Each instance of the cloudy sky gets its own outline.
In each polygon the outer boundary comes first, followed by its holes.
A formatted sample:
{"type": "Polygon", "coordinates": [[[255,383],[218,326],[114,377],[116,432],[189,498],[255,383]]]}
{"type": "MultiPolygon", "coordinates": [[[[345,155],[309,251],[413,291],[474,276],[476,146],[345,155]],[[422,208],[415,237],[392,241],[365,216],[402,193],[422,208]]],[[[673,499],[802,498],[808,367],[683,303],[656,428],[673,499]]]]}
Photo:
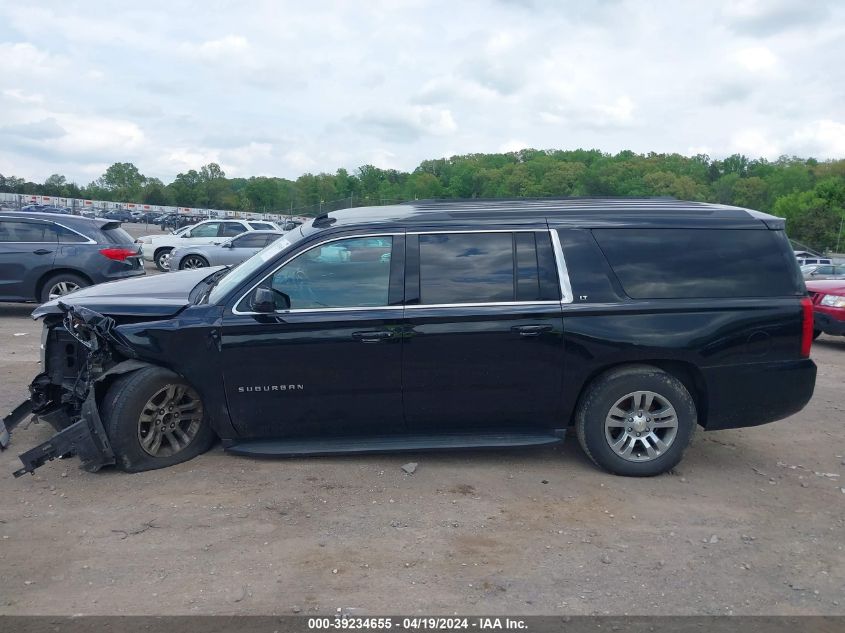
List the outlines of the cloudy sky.
{"type": "Polygon", "coordinates": [[[133,161],[143,173],[169,181],[178,173],[216,160],[230,176],[273,175],[288,177],[366,164],[410,170],[424,159],[476,152],[509,151],[526,147],[706,153],[718,158],[735,152],[771,158],[786,154],[845,157],[845,2],[816,0],[637,1],[492,0],[488,1],[382,0],[322,2],[241,1],[93,2],[0,0],[0,173],[41,181],[55,171],[85,185],[114,161],[133,161]]]}

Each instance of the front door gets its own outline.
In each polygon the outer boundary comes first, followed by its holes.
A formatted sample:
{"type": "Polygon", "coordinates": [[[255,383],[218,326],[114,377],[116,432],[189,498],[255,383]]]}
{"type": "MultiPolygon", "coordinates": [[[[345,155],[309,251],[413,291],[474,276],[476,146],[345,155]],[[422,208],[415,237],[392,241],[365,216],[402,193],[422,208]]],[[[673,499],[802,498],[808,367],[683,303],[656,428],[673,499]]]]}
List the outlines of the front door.
{"type": "Polygon", "coordinates": [[[407,337],[403,352],[404,407],[408,428],[416,432],[439,432],[481,429],[509,429],[547,428],[564,423],[558,419],[562,376],[562,318],[559,288],[549,232],[517,230],[512,232],[433,232],[407,236],[407,337]]]}
{"type": "Polygon", "coordinates": [[[334,238],[306,248],[258,284],[272,289],[279,299],[278,311],[270,316],[250,311],[250,292],[223,318],[222,341],[225,388],[233,425],[244,437],[318,436],[397,433],[402,431],[401,352],[404,240],[401,235],[378,235],[362,237],[334,238]]]}

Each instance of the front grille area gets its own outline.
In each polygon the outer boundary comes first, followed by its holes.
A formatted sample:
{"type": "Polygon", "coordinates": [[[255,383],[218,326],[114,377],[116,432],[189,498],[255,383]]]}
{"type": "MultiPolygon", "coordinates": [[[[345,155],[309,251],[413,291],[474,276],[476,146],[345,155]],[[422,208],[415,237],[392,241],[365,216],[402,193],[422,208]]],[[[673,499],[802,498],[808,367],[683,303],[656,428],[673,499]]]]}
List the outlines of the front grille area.
{"type": "Polygon", "coordinates": [[[85,347],[75,339],[61,325],[50,329],[45,342],[45,371],[50,377],[50,381],[54,384],[62,384],[68,382],[74,382],[85,365],[87,351],[85,347]]]}

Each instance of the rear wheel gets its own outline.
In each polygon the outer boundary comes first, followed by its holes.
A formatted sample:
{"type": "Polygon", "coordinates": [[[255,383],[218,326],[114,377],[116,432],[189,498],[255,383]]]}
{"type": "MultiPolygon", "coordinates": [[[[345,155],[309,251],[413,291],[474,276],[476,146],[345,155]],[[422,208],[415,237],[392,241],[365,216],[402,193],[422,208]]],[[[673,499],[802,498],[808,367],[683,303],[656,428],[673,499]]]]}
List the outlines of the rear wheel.
{"type": "Polygon", "coordinates": [[[590,384],[579,405],[576,415],[576,430],[581,446],[594,463],[615,474],[630,476],[651,476],[667,472],[679,462],[691,440],[697,420],[695,403],[682,382],[673,376],[655,367],[640,365],[626,367],[608,372],[590,384]]]}
{"type": "Polygon", "coordinates": [[[164,272],[168,271],[170,267],[169,264],[172,248],[162,248],[155,252],[154,257],[154,261],[156,266],[160,271],[164,272]]]}
{"type": "Polygon", "coordinates": [[[209,265],[208,261],[204,257],[197,255],[188,255],[180,260],[179,267],[180,270],[201,268],[209,265]]]}
{"type": "Polygon", "coordinates": [[[179,375],[160,367],[148,367],[118,378],[111,386],[105,396],[102,409],[104,423],[114,451],[118,467],[128,472],[137,472],[160,468],[184,462],[208,450],[214,442],[215,435],[208,422],[199,394],[179,375]]]}
{"type": "Polygon", "coordinates": [[[43,285],[39,297],[42,303],[52,300],[71,293],[81,288],[89,286],[90,282],[78,275],[70,273],[60,273],[47,279],[43,285]]]}

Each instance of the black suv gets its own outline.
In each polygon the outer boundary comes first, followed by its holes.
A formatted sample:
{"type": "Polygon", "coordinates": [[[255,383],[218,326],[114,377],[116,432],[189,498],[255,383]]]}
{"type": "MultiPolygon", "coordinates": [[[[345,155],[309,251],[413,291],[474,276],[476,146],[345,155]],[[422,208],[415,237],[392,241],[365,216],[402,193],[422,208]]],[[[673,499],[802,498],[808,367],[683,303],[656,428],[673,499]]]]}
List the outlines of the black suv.
{"type": "Polygon", "coordinates": [[[817,368],[809,358],[813,311],[780,218],[734,207],[667,200],[548,200],[432,202],[331,212],[304,224],[234,269],[205,268],[88,289],[38,308],[33,315],[45,318],[45,365],[31,386],[32,397],[6,419],[10,428],[30,409],[62,431],[48,442],[23,454],[20,475],[65,452],[77,452],[89,471],[111,463],[129,472],[176,464],[207,450],[219,435],[228,451],[244,455],[295,455],[426,449],[541,445],[559,442],[571,426],[591,460],[613,473],[642,476],[665,472],[679,462],[697,424],[709,430],[764,424],[797,413],[812,396],[817,368]]]}
{"type": "Polygon", "coordinates": [[[106,281],[144,275],[139,245],[120,227],[120,222],[74,216],[43,213],[3,212],[0,216],[0,301],[32,301],[45,302],[81,288],[106,281]]]}

